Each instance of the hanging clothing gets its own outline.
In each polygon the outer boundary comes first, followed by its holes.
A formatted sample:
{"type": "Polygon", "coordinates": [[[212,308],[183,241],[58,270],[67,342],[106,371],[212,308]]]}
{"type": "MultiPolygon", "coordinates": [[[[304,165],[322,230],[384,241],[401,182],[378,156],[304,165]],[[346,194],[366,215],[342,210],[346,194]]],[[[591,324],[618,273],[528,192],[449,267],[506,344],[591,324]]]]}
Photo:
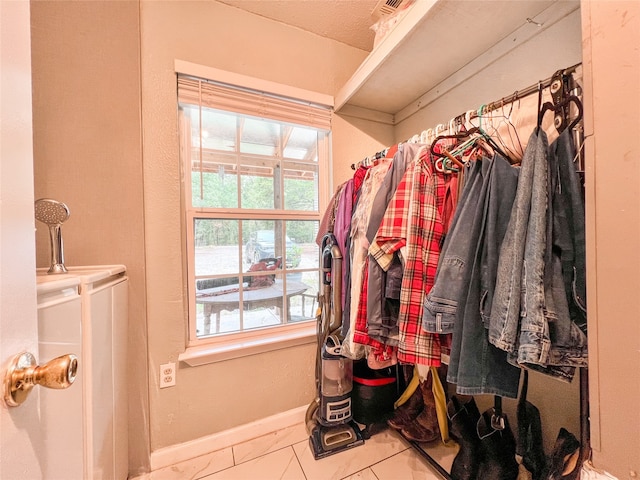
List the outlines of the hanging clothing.
{"type": "Polygon", "coordinates": [[[471,395],[486,393],[512,397],[517,396],[520,369],[508,364],[506,353],[489,344],[481,310],[482,304],[488,300],[487,291],[492,289],[495,278],[489,263],[497,255],[506,229],[517,184],[518,169],[513,167],[503,158],[497,155],[493,159],[483,158],[471,164],[465,173],[466,181],[449,233],[444,244],[435,285],[425,300],[423,326],[426,330],[436,332],[453,332],[447,380],[455,384],[457,393],[471,395]]]}
{"type": "MultiPolygon", "coordinates": [[[[398,319],[403,268],[396,252],[389,268],[385,271],[376,261],[369,261],[367,278],[369,291],[380,293],[368,296],[366,331],[368,336],[382,343],[392,346],[397,346],[399,341],[398,319]]],[[[374,199],[367,229],[367,238],[369,243],[373,242],[388,205],[405,173],[408,165],[412,162],[421,147],[417,144],[400,144],[387,174],[374,199]]],[[[357,341],[364,341],[361,335],[357,341]]]]}
{"type": "Polygon", "coordinates": [[[536,294],[542,304],[542,279],[537,285],[533,278],[535,268],[539,273],[543,271],[542,249],[544,245],[546,214],[540,211],[542,198],[535,198],[534,211],[537,216],[529,226],[533,192],[539,197],[541,188],[546,189],[546,161],[547,141],[546,134],[540,129],[536,128],[530,137],[523,158],[517,193],[504,243],[501,250],[496,289],[490,320],[493,332],[490,336],[492,344],[508,352],[518,351],[517,344],[521,345],[518,356],[523,361],[535,362],[549,347],[548,329],[540,338],[534,338],[544,327],[544,321],[535,315],[543,314],[537,307],[528,312],[523,311],[525,324],[520,328],[521,307],[526,309],[527,299],[521,298],[527,289],[536,294]],[[529,256],[525,260],[525,252],[538,257],[529,256]],[[518,340],[519,331],[523,332],[518,340]]]}
{"type": "MultiPolygon", "coordinates": [[[[351,273],[351,263],[353,259],[350,254],[352,249],[351,244],[352,239],[351,234],[351,217],[344,219],[348,223],[347,234],[345,242],[345,250],[350,253],[343,257],[343,291],[344,295],[342,327],[342,335],[346,338],[348,334],[351,323],[351,296],[352,290],[351,273]]],[[[365,165],[361,164],[356,170],[352,179],[351,202],[351,206],[350,214],[353,215],[353,212],[357,205],[360,195],[360,191],[370,165],[365,165]]]]}
{"type": "MultiPolygon", "coordinates": [[[[561,258],[561,238],[567,239],[567,229],[572,228],[567,223],[566,200],[556,196],[562,191],[562,181],[576,181],[570,135],[561,135],[549,150],[546,133],[537,128],[532,134],[524,154],[516,199],[500,257],[495,297],[492,307],[489,328],[489,336],[491,343],[508,352],[511,363],[528,367],[565,381],[572,381],[576,366],[586,366],[587,354],[586,335],[571,318],[567,299],[574,298],[573,289],[566,291],[561,258]],[[570,171],[565,180],[557,176],[562,171],[570,171]],[[571,176],[569,164],[574,172],[571,176]]],[[[566,273],[573,281],[575,277],[573,261],[566,260],[572,271],[566,273]]],[[[574,201],[571,197],[572,185],[567,185],[570,206],[574,201]]],[[[573,242],[569,241],[565,248],[573,251],[573,242]]],[[[573,257],[573,253],[566,253],[564,258],[573,257]]],[[[574,185],[573,191],[578,192],[574,185]]]]}
{"type": "MultiPolygon", "coordinates": [[[[368,261],[368,287],[371,292],[379,292],[374,295],[369,295],[367,306],[366,333],[369,337],[385,344],[393,346],[397,346],[399,342],[399,331],[398,322],[403,272],[403,268],[397,251],[387,271],[384,271],[376,261],[368,261]]],[[[369,255],[368,260],[372,257],[369,255]]]]}
{"type": "Polygon", "coordinates": [[[335,217],[335,224],[333,232],[338,246],[342,255],[341,304],[344,318],[344,314],[348,287],[349,257],[349,251],[348,239],[350,234],[353,203],[353,178],[344,183],[344,184],[337,202],[335,217]]]}
{"type": "Polygon", "coordinates": [[[334,230],[336,211],[338,203],[342,190],[347,182],[345,182],[339,185],[329,202],[319,226],[318,232],[315,239],[316,243],[319,247],[322,247],[322,243],[324,236],[327,232],[333,232],[334,230]]]}
{"type": "Polygon", "coordinates": [[[434,172],[429,152],[425,149],[420,151],[407,170],[388,206],[374,241],[368,251],[384,270],[388,270],[396,252],[400,251],[404,267],[398,321],[400,336],[397,356],[400,362],[439,366],[441,362],[440,336],[424,332],[421,327],[422,308],[424,297],[433,285],[444,227],[441,218],[443,204],[445,183],[443,175],[439,175],[434,172]]]}
{"type": "Polygon", "coordinates": [[[420,149],[424,147],[418,144],[406,143],[398,146],[388,171],[374,199],[368,224],[367,231],[367,238],[370,243],[373,242],[377,233],[388,206],[399,184],[404,176],[408,166],[416,157],[420,149]]]}
{"type": "Polygon", "coordinates": [[[351,292],[350,303],[346,308],[350,308],[349,327],[343,343],[343,354],[353,359],[363,358],[366,354],[363,345],[354,343],[354,336],[359,318],[364,318],[366,324],[366,307],[367,283],[363,281],[369,245],[366,234],[370,214],[375,196],[380,187],[391,164],[391,159],[381,159],[373,166],[368,169],[363,179],[351,220],[350,241],[350,274],[351,292]],[[361,296],[365,296],[361,307],[361,296]]]}
{"type": "Polygon", "coordinates": [[[368,265],[370,262],[370,257],[366,256],[363,271],[363,284],[358,306],[358,311],[354,327],[353,342],[366,346],[365,351],[370,368],[373,365],[379,368],[383,368],[387,366],[391,363],[398,363],[393,346],[377,340],[368,335],[367,328],[367,304],[369,293],[368,289],[366,288],[369,270],[368,265]]]}
{"type": "Polygon", "coordinates": [[[585,295],[586,284],[580,285],[580,278],[585,279],[586,267],[584,261],[577,260],[576,249],[584,251],[584,211],[578,178],[573,161],[575,154],[571,134],[563,132],[548,150],[548,173],[547,177],[548,193],[547,226],[545,261],[545,279],[544,283],[545,303],[543,307],[551,341],[549,352],[543,363],[527,366],[570,382],[575,374],[575,367],[587,367],[586,306],[581,305],[580,295],[585,295]],[[583,293],[576,295],[577,290],[583,293]]]}
{"type": "Polygon", "coordinates": [[[473,235],[472,231],[486,172],[488,161],[479,160],[470,164],[467,168],[465,185],[448,234],[445,239],[439,261],[435,283],[425,300],[423,314],[423,327],[425,331],[435,333],[453,333],[459,305],[466,290],[469,282],[470,260],[472,249],[477,240],[477,234],[473,235]]]}
{"type": "Polygon", "coordinates": [[[571,319],[586,336],[587,331],[586,318],[586,274],[585,209],[581,181],[574,162],[576,154],[571,134],[567,131],[562,133],[556,141],[550,146],[549,157],[552,162],[550,169],[550,176],[559,181],[552,186],[553,200],[553,224],[554,252],[560,252],[565,291],[567,297],[571,319]]]}

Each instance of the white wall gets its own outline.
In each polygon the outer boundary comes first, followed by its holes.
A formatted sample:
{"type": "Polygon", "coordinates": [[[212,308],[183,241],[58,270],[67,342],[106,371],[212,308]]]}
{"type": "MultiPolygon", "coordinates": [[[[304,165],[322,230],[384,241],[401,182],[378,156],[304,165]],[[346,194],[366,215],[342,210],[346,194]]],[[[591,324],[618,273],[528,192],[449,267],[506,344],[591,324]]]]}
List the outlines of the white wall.
{"type": "Polygon", "coordinates": [[[393,144],[393,126],[368,120],[361,119],[341,114],[336,114],[333,120],[333,178],[335,187],[352,177],[354,172],[351,168],[351,165],[393,144]]]}

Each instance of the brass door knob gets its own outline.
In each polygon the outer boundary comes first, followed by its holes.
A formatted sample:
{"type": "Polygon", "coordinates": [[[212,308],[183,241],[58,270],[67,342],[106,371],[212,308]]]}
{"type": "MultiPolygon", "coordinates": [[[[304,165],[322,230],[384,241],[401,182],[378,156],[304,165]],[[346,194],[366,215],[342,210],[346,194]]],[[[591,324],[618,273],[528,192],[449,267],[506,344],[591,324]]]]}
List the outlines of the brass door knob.
{"type": "Polygon", "coordinates": [[[9,406],[18,406],[24,402],[33,387],[37,385],[55,389],[65,389],[72,385],[76,378],[78,366],[78,357],[72,354],[63,355],[52,360],[41,366],[37,366],[35,358],[31,353],[24,352],[13,358],[5,374],[4,383],[4,401],[9,406]]]}

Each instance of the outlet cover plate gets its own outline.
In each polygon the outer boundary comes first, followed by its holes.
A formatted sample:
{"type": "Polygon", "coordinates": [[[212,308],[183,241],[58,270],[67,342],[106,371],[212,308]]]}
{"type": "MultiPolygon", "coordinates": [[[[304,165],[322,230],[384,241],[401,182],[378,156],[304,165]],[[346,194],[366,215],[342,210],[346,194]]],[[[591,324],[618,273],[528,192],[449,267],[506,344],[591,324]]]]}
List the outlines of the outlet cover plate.
{"type": "Polygon", "coordinates": [[[175,386],[176,382],[176,368],[175,363],[160,364],[160,388],[165,388],[175,386]]]}

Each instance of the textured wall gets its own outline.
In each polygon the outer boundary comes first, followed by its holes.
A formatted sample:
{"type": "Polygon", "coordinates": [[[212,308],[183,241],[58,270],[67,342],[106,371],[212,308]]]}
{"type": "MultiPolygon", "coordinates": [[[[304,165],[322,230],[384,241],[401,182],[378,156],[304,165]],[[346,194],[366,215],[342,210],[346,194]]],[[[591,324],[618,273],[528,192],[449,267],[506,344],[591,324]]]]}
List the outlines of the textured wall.
{"type": "Polygon", "coordinates": [[[184,300],[183,251],[180,223],[180,179],[174,60],[178,59],[331,95],[344,83],[367,54],[363,51],[215,2],[168,2],[142,1],[141,7],[143,156],[145,185],[145,216],[149,334],[151,446],[153,450],[214,433],[309,403],[314,395],[314,371],[315,349],[313,344],[199,367],[179,367],[176,387],[160,390],[157,385],[158,365],[177,358],[184,349],[186,309],[184,300]]]}
{"type": "MultiPolygon", "coordinates": [[[[158,364],[175,359],[185,346],[185,308],[183,293],[179,168],[173,59],[184,60],[332,95],[364,58],[366,52],[213,2],[60,2],[32,2],[35,188],[36,197],[52,197],[68,203],[72,216],[63,228],[67,265],[125,263],[131,279],[130,302],[130,425],[131,467],[133,474],[148,468],[149,450],[197,438],[307,403],[313,395],[313,347],[308,346],[196,368],[178,370],[178,387],[160,391],[156,384],[158,364]],[[151,280],[146,289],[145,276],[151,280]]],[[[37,261],[40,268],[49,265],[49,246],[45,227],[37,225],[37,261]]]]}
{"type": "MultiPolygon", "coordinates": [[[[59,2],[31,2],[35,198],[47,197],[66,202],[72,215],[62,227],[67,265],[125,264],[130,279],[129,296],[129,359],[130,463],[133,471],[146,468],[149,458],[146,321],[145,262],[143,219],[143,191],[140,113],[139,10],[137,1],[57,1],[59,2]]],[[[48,234],[45,224],[36,221],[37,267],[48,267],[50,259],[48,234]]]]}
{"type": "Polygon", "coordinates": [[[585,62],[585,113],[587,204],[587,248],[590,372],[591,439],[594,465],[611,473],[620,479],[636,479],[640,474],[640,411],[637,407],[637,400],[640,396],[640,303],[637,289],[640,278],[640,255],[637,247],[640,236],[640,153],[638,138],[640,127],[640,3],[631,1],[583,2],[583,38],[585,62]]]}

